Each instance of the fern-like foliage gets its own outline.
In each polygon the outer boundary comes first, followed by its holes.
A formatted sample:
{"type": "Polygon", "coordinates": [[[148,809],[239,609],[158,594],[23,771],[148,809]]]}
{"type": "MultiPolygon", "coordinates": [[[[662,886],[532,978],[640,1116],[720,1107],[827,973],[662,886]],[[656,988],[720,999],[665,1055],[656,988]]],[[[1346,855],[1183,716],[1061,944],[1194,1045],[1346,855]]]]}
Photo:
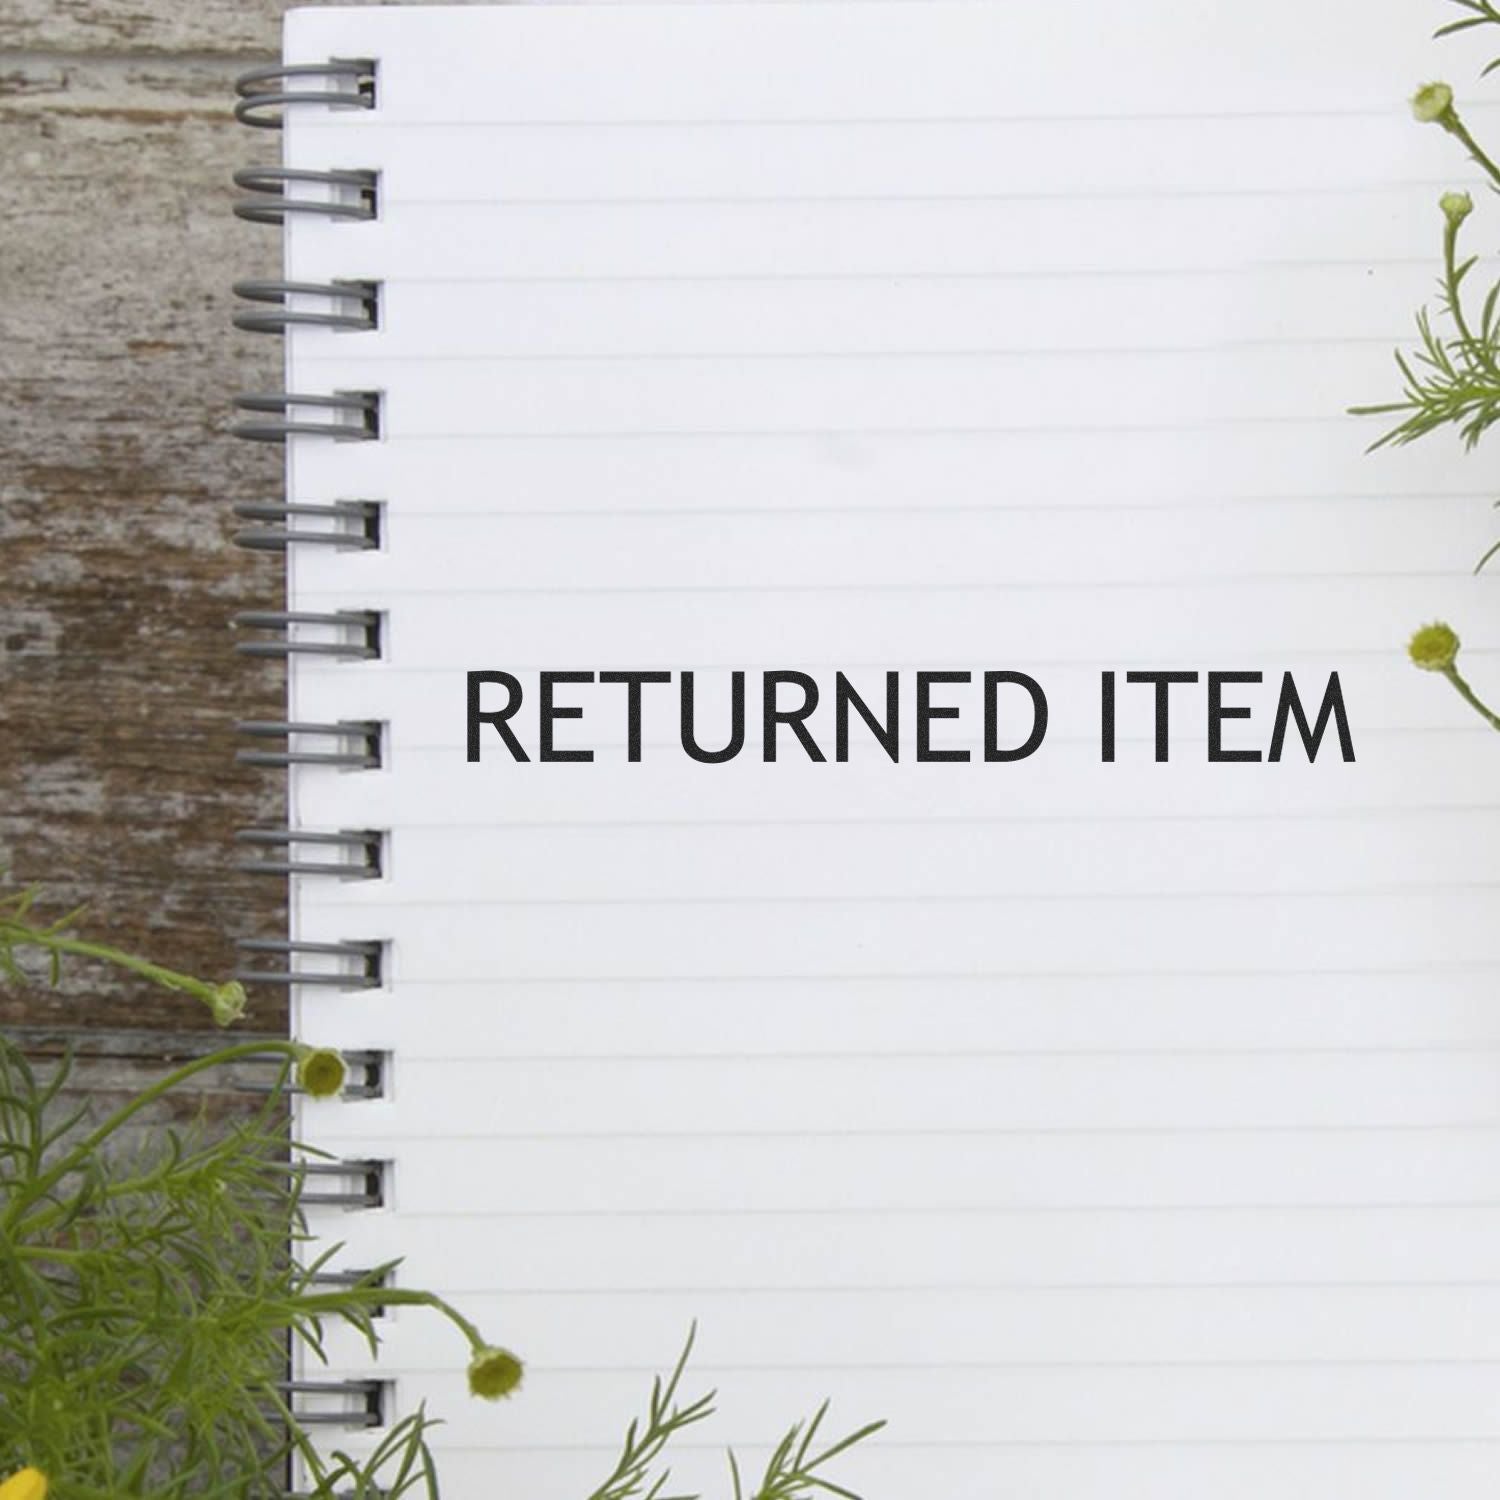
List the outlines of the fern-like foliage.
{"type": "Polygon", "coordinates": [[[710,1392],[684,1403],[678,1395],[696,1336],[695,1325],[669,1377],[655,1377],[644,1419],[633,1419],[628,1427],[619,1459],[610,1475],[591,1495],[589,1500],[679,1500],[699,1500],[696,1496],[665,1494],[671,1471],[664,1468],[653,1477],[652,1472],[668,1443],[682,1431],[710,1417],[714,1410],[715,1391],[710,1392]]]}
{"type": "Polygon", "coordinates": [[[1416,314],[1420,346],[1410,353],[1398,351],[1395,358],[1403,380],[1403,397],[1398,401],[1352,408],[1357,414],[1401,417],[1372,447],[1409,443],[1445,427],[1455,427],[1469,449],[1500,419],[1500,281],[1491,286],[1484,295],[1476,321],[1469,317],[1465,303],[1466,283],[1477,263],[1477,256],[1458,258],[1458,239],[1470,200],[1461,194],[1445,199],[1443,273],[1439,283],[1439,311],[1445,326],[1437,328],[1427,308],[1416,314]]]}
{"type": "MultiPolygon", "coordinates": [[[[1467,14],[1442,26],[1434,33],[1437,38],[1444,38],[1472,30],[1487,25],[1500,25],[1500,11],[1491,0],[1450,0],[1451,3],[1467,14]]],[[[1495,58],[1482,71],[1483,77],[1500,68],[1500,58],[1495,58]]]]}
{"type": "MultiPolygon", "coordinates": [[[[287,1406],[283,1390],[288,1336],[318,1347],[322,1312],[311,1271],[297,1262],[299,1175],[290,1165],[284,1076],[252,1116],[216,1136],[168,1133],[146,1154],[123,1160],[83,1109],[63,1107],[72,1068],[66,1058],[45,1081],[11,1042],[0,1036],[0,1473],[27,1462],[47,1472],[58,1500],[199,1497],[258,1500],[283,1493],[285,1460],[295,1450],[305,1457],[316,1495],[397,1496],[418,1488],[438,1494],[421,1413],[394,1427],[371,1456],[319,1456],[287,1406]]],[[[348,1298],[353,1325],[368,1329],[368,1305],[348,1298]]]]}
{"type": "MultiPolygon", "coordinates": [[[[592,1494],[589,1500],[702,1500],[698,1494],[667,1494],[671,1470],[653,1471],[669,1442],[684,1430],[709,1418],[714,1413],[714,1390],[686,1402],[678,1395],[697,1332],[694,1326],[670,1376],[655,1378],[645,1418],[631,1421],[614,1471],[592,1494]]],[[[861,1500],[855,1492],[828,1479],[822,1468],[886,1426],[882,1420],[870,1423],[818,1450],[815,1445],[830,1403],[825,1402],[808,1422],[794,1424],[773,1450],[758,1486],[746,1492],[739,1463],[733,1451],[728,1454],[733,1500],[809,1500],[822,1495],[861,1500]]]]}
{"type": "MultiPolygon", "coordinates": [[[[0,1476],[27,1465],[42,1470],[57,1500],[271,1500],[284,1494],[287,1462],[299,1455],[311,1500],[391,1500],[419,1488],[435,1500],[437,1484],[421,1411],[394,1425],[372,1453],[321,1452],[286,1399],[289,1345],[321,1359],[324,1322],[347,1324],[376,1350],[375,1311],[391,1303],[421,1304],[445,1316],[478,1347],[479,1331],[431,1293],[383,1285],[388,1266],[332,1291],[315,1278],[337,1249],[311,1243],[300,1212],[306,1152],[290,1138],[290,1097],[304,1050],[289,1041],[235,1043],[168,1070],[107,1113],[102,1105],[78,1105],[70,1056],[43,1077],[14,1042],[0,1032],[0,1476]],[[274,1068],[271,1084],[253,1108],[225,1127],[139,1130],[153,1107],[190,1104],[195,1079],[212,1069],[258,1061],[274,1068]]],[[[28,961],[57,983],[64,959],[106,962],[162,987],[238,1007],[237,986],[214,985],[71,935],[77,912],[55,921],[38,920],[36,891],[0,895],[0,981],[29,981],[28,961]]]]}
{"type": "Polygon", "coordinates": [[[58,1109],[71,1070],[66,1060],[45,1083],[12,1045],[0,1037],[0,1393],[0,1464],[24,1460],[55,1476],[56,1493],[79,1500],[151,1494],[257,1495],[256,1478],[277,1470],[287,1451],[287,1435],[277,1419],[287,1331],[264,1315],[265,1304],[295,1299],[297,1275],[288,1250],[295,1200],[285,1161],[286,1138],[270,1104],[217,1140],[191,1140],[169,1133],[148,1159],[107,1159],[80,1111],[58,1109]]]}
{"type": "Polygon", "coordinates": [[[744,1492],[738,1464],[732,1452],[729,1457],[735,1500],[810,1500],[817,1495],[832,1495],[844,1500],[861,1500],[855,1492],[828,1479],[821,1471],[826,1464],[883,1428],[886,1423],[879,1421],[870,1423],[819,1449],[814,1446],[829,1406],[826,1401],[806,1424],[798,1423],[790,1429],[770,1456],[761,1480],[753,1492],[744,1492]]]}

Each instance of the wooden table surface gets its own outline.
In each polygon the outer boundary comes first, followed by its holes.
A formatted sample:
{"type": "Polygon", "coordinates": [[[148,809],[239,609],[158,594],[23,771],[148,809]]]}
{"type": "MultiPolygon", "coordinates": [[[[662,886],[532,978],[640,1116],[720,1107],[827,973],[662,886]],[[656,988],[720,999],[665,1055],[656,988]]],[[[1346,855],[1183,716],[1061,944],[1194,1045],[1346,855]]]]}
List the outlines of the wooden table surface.
{"type": "MultiPolygon", "coordinates": [[[[233,873],[233,830],[283,818],[276,776],[235,766],[235,718],[281,716],[281,674],[233,655],[227,618],[238,609],[280,606],[280,559],[232,547],[232,502],[281,495],[280,454],[229,437],[231,394],[278,384],[279,341],[232,330],[230,281],[277,271],[277,234],[231,217],[232,169],[276,157],[278,136],[237,126],[231,114],[233,76],[277,55],[280,5],[263,0],[7,0],[0,21],[0,174],[6,219],[0,246],[0,584],[0,865],[7,885],[40,883],[52,912],[88,901],[87,934],[210,977],[234,966],[233,938],[282,930],[280,883],[233,873]]],[[[80,968],[64,992],[0,990],[0,1025],[192,1028],[204,1023],[196,1005],[80,968]]],[[[279,1029],[283,1011],[274,988],[254,996],[255,1029],[279,1029]]]]}

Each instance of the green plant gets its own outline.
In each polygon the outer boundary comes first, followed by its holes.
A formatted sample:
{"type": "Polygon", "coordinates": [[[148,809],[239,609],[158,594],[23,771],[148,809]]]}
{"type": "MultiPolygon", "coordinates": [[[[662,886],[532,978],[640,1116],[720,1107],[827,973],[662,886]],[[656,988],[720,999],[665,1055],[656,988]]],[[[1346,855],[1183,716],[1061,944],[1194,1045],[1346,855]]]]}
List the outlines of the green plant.
{"type": "MultiPolygon", "coordinates": [[[[678,1391],[695,1342],[693,1329],[669,1377],[655,1379],[644,1419],[631,1421],[614,1471],[591,1495],[588,1500],[700,1500],[699,1495],[665,1494],[671,1471],[663,1469],[652,1478],[652,1470],[670,1441],[679,1433],[713,1415],[716,1392],[711,1391],[684,1404],[678,1400],[678,1391]]],[[[746,1494],[738,1461],[733,1452],[727,1454],[734,1500],[805,1500],[820,1493],[858,1500],[856,1493],[833,1482],[819,1472],[826,1464],[883,1428],[884,1421],[871,1422],[820,1450],[813,1447],[830,1404],[826,1400],[809,1421],[792,1425],[772,1452],[758,1486],[746,1494]]]]}
{"type": "MultiPolygon", "coordinates": [[[[0,1035],[0,1475],[26,1463],[46,1474],[59,1500],[116,1500],[130,1496],[258,1497],[281,1493],[287,1457],[300,1454],[314,1496],[438,1493],[421,1412],[394,1426],[370,1458],[319,1454],[283,1391],[288,1340],[321,1359],[326,1323],[349,1324],[377,1353],[376,1311],[390,1305],[421,1305],[448,1319],[468,1343],[471,1390],[484,1395],[505,1395],[519,1383],[520,1361],[489,1344],[457,1310],[430,1292],[382,1284],[392,1267],[383,1267],[355,1285],[329,1288],[315,1278],[338,1248],[312,1245],[298,1213],[305,1156],[288,1135],[290,1090],[331,1098],[341,1091],[346,1068],[337,1053],[292,1042],[250,1041],[224,1047],[166,1073],[95,1124],[83,1108],[62,1105],[72,1068],[67,1058],[43,1080],[13,1042],[0,1035]],[[146,1111],[211,1069],[263,1058],[276,1066],[275,1081],[257,1108],[222,1131],[164,1131],[150,1148],[129,1148],[127,1133],[146,1111]]],[[[55,982],[65,956],[99,960],[200,1000],[226,1025],[244,1009],[239,985],[213,985],[70,935],[76,914],[44,925],[33,920],[33,892],[0,900],[0,971],[24,979],[23,958],[39,955],[55,982]]]]}
{"type": "MultiPolygon", "coordinates": [[[[308,1236],[299,1211],[305,1150],[288,1134],[290,1092],[332,1099],[342,1090],[346,1069],[338,1053],[289,1041],[252,1041],[224,1047],[164,1074],[98,1123],[62,1102],[72,1071],[67,1058],[43,1080],[14,1043],[0,1034],[0,1476],[25,1466],[45,1476],[58,1499],[257,1500],[281,1495],[284,1464],[299,1455],[314,1500],[439,1495],[438,1473],[426,1436],[433,1422],[420,1410],[393,1426],[369,1457],[319,1453],[282,1392],[288,1340],[322,1359],[325,1322],[352,1326],[378,1357],[377,1310],[394,1305],[422,1306],[447,1319],[467,1341],[469,1391],[490,1400],[512,1394],[522,1381],[522,1363],[434,1293],[388,1284],[395,1263],[376,1269],[356,1285],[329,1288],[316,1278],[340,1247],[320,1247],[308,1236]],[[257,1108],[222,1131],[164,1132],[156,1150],[125,1150],[126,1132],[145,1112],[211,1070],[254,1058],[275,1063],[275,1081],[257,1108]]],[[[238,983],[213,984],[76,936],[77,911],[46,924],[35,918],[35,892],[0,897],[0,978],[27,981],[24,960],[39,959],[55,985],[66,959],[96,960],[202,1002],[221,1026],[241,1018],[246,996],[238,983]]],[[[590,1500],[698,1500],[664,1495],[669,1473],[650,1474],[674,1436],[713,1413],[713,1392],[684,1404],[677,1397],[694,1340],[691,1335],[670,1377],[655,1380],[645,1420],[631,1423],[617,1467],[590,1500]]],[[[734,1500],[806,1500],[814,1494],[859,1498],[823,1476],[825,1465],[885,1425],[873,1422],[818,1451],[826,1402],[808,1423],[793,1426],[773,1452],[758,1487],[747,1497],[735,1456],[729,1458],[734,1500]]]]}
{"type": "MultiPolygon", "coordinates": [[[[1350,408],[1355,415],[1393,417],[1398,419],[1372,446],[1403,445],[1445,428],[1454,428],[1470,450],[1500,418],[1500,280],[1491,284],[1474,309],[1467,285],[1480,257],[1460,254],[1460,238],[1475,205],[1468,192],[1445,192],[1439,203],[1444,222],[1437,323],[1425,307],[1417,313],[1418,347],[1394,356],[1402,378],[1402,399],[1350,408]]],[[[1456,140],[1494,188],[1500,189],[1500,168],[1472,133],[1457,107],[1449,84],[1434,81],[1419,88],[1410,102],[1417,121],[1434,124],[1456,140]]],[[[1440,673],[1489,726],[1500,731],[1500,718],[1480,698],[1456,667],[1459,639],[1449,626],[1441,622],[1419,629],[1409,642],[1409,655],[1416,666],[1440,673]]],[[[1445,37],[1500,23],[1500,11],[1491,0],[1449,0],[1463,15],[1438,29],[1436,36],[1445,37]]],[[[1475,569],[1479,573],[1500,550],[1499,540],[1480,557],[1475,569]]],[[[1482,68],[1481,77],[1500,69],[1499,56],[1482,68]]]]}
{"type": "Polygon", "coordinates": [[[1402,419],[1371,446],[1404,445],[1443,427],[1457,426],[1466,446],[1472,448],[1500,416],[1500,321],[1497,317],[1500,281],[1490,287],[1474,322],[1465,309],[1464,283],[1478,262],[1475,255],[1459,260],[1458,245],[1462,225],[1474,208],[1468,193],[1446,193],[1439,202],[1445,219],[1439,305],[1452,331],[1438,332],[1426,308],[1417,313],[1420,347],[1410,355],[1398,351],[1395,357],[1404,381],[1403,400],[1353,408],[1356,415],[1399,415],[1402,419]]]}

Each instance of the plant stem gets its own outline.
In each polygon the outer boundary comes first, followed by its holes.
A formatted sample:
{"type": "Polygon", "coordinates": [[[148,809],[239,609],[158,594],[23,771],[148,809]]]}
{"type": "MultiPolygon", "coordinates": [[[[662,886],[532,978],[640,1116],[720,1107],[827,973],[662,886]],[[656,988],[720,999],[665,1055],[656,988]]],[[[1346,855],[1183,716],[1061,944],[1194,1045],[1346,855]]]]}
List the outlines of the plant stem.
{"type": "Polygon", "coordinates": [[[430,1308],[447,1317],[465,1336],[475,1351],[484,1346],[485,1340],[477,1327],[437,1294],[407,1289],[372,1286],[368,1288],[298,1297],[294,1307],[299,1314],[340,1313],[347,1307],[382,1306],[421,1306],[430,1308]]]}
{"type": "Polygon", "coordinates": [[[190,975],[166,968],[107,945],[65,936],[57,932],[0,917],[0,944],[7,948],[35,948],[55,956],[72,955],[107,963],[135,974],[171,991],[190,994],[217,1012],[216,999],[220,987],[190,975]]]}
{"type": "Polygon", "coordinates": [[[284,1056],[290,1064],[296,1061],[298,1044],[288,1041],[264,1040],[225,1048],[185,1064],[138,1093],[80,1141],[46,1172],[38,1177],[12,1199],[0,1224],[0,1235],[9,1233],[19,1221],[21,1213],[91,1154],[116,1131],[144,1108],[197,1074],[234,1061],[271,1054],[284,1056]]]}
{"type": "Polygon", "coordinates": [[[1448,310],[1459,333],[1466,345],[1474,346],[1475,341],[1467,323],[1462,304],[1460,283],[1457,270],[1457,242],[1461,223],[1451,218],[1446,223],[1444,238],[1444,287],[1448,303],[1448,310]]]}
{"type": "Polygon", "coordinates": [[[1456,666],[1450,666],[1444,671],[1444,675],[1463,699],[1496,731],[1500,731],[1500,716],[1485,705],[1458,671],[1456,666]]]}
{"type": "Polygon", "coordinates": [[[1473,161],[1489,176],[1493,185],[1500,188],[1500,168],[1482,149],[1456,111],[1452,111],[1449,117],[1442,121],[1443,128],[1457,139],[1463,145],[1473,161]]]}

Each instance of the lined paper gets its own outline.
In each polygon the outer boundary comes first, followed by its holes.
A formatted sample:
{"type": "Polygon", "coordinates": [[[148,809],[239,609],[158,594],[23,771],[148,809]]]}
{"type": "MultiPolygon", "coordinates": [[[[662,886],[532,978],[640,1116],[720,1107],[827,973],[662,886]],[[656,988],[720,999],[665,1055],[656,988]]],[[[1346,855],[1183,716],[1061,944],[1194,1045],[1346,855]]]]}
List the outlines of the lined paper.
{"type": "MultiPolygon", "coordinates": [[[[381,281],[378,332],[290,331],[289,390],[382,392],[380,442],[290,442],[291,499],[382,501],[385,545],[369,555],[303,547],[290,558],[291,609],[381,611],[382,661],[294,661],[293,720],[383,719],[387,763],[372,773],[296,767],[290,794],[299,827],[387,830],[383,878],[296,884],[295,937],[386,941],[386,988],[295,996],[300,1037],[392,1054],[386,1098],[303,1112],[303,1134],[322,1150],[391,1164],[384,1209],[313,1215],[354,1266],[405,1256],[401,1280],[442,1291],[529,1361],[524,1393],[499,1410],[464,1396],[462,1344],[405,1308],[386,1318],[383,1365],[403,1413],[426,1401],[449,1494],[587,1495],[695,1318],[698,1384],[719,1387],[720,1416],[681,1442],[674,1486],[723,1493],[725,1444],[755,1464],[788,1424],[831,1395],[836,1423],[891,1422],[832,1476],[871,1497],[1096,1497],[1489,1494],[1500,1466],[1500,936],[1491,732],[1402,654],[1414,626],[1451,617],[1477,679],[1500,659],[1487,582],[1467,575],[1493,534],[1484,474],[1442,440],[1374,457],[1347,406],[1393,393],[1391,354],[1436,274],[1439,194],[1464,178],[1447,141],[1412,123],[1402,101],[1433,61],[1422,8],[1348,0],[1245,6],[877,3],[343,8],[289,14],[287,60],[378,59],[378,108],[291,114],[287,164],[380,172],[375,222],[289,224],[287,277],[381,281]],[[647,689],[640,763],[628,762],[621,688],[575,684],[558,740],[593,762],[514,764],[489,730],[480,764],[465,761],[465,672],[511,671],[529,690],[515,728],[535,755],[539,671],[694,671],[706,745],[723,741],[731,671],[751,674],[746,752],[726,765],[696,765],[679,749],[676,686],[647,689]],[[1313,709],[1331,672],[1342,682],[1358,759],[1289,746],[1280,763],[1207,764],[1204,684],[1174,689],[1169,762],[1156,763],[1150,696],[1125,671],[1261,671],[1227,742],[1265,751],[1285,671],[1313,709]],[[759,758],[759,672],[846,673],[872,704],[903,673],[900,763],[859,731],[837,764],[829,703],[809,721],[830,759],[759,758]],[[980,673],[1025,671],[1047,690],[1049,732],[1030,760],[985,764],[980,673]],[[970,672],[934,742],[969,763],[917,763],[910,693],[918,670],[970,672]],[[1117,760],[1100,761],[1100,672],[1120,673],[1117,760]]],[[[332,1374],[367,1373],[363,1348],[336,1334],[332,1374]]]]}

